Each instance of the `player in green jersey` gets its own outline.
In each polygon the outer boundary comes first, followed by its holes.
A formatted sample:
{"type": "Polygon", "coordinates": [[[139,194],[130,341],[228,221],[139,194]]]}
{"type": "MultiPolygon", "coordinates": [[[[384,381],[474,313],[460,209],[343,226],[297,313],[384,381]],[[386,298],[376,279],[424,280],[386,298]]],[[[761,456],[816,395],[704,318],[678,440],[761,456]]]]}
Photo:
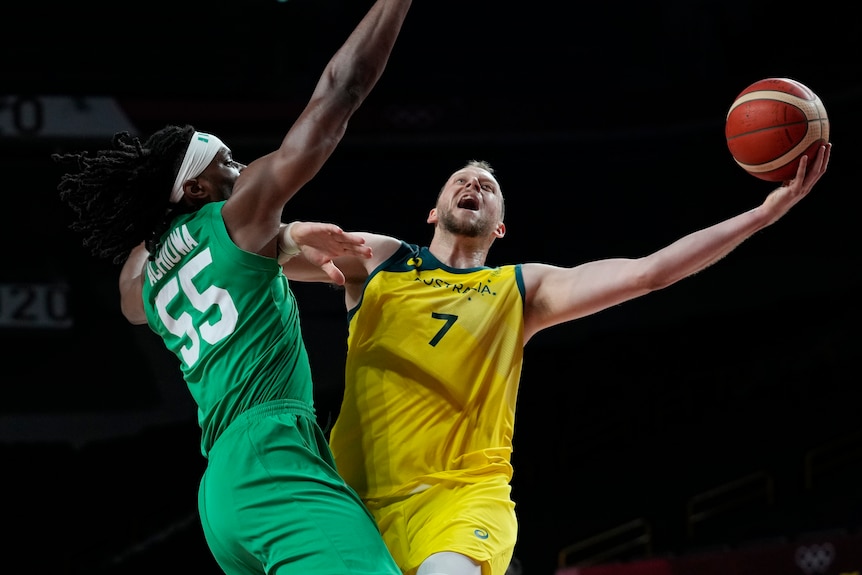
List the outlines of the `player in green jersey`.
{"type": "MultiPolygon", "coordinates": [[[[126,133],[116,134],[110,150],[53,156],[69,168],[59,184],[60,197],[78,214],[72,228],[84,233],[84,243],[96,255],[123,264],[119,282],[122,312],[132,323],[148,325],[178,357],[185,381],[198,407],[202,453],[208,463],[200,484],[198,506],[206,541],[225,574],[395,574],[399,573],[370,514],[355,493],[338,474],[327,441],[315,418],[311,375],[294,297],[278,262],[277,238],[285,203],[319,171],[345,133],[347,123],[380,78],[410,6],[410,0],[377,0],[327,65],[309,101],[276,150],[245,166],[233,159],[230,148],[216,136],[185,126],[168,126],[143,141],[126,133]]],[[[329,223],[293,227],[299,246],[336,284],[344,279],[331,262],[334,255],[348,253],[364,258],[370,253],[360,239],[329,223]]]]}

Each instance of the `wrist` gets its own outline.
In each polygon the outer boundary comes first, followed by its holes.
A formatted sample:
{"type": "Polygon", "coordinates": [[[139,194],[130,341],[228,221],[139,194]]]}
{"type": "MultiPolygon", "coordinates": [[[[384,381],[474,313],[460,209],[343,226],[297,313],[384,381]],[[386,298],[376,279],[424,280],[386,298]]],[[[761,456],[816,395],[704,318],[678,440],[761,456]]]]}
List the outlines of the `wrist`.
{"type": "Polygon", "coordinates": [[[291,235],[291,229],[297,222],[294,221],[284,226],[278,236],[277,249],[277,258],[279,264],[283,264],[300,253],[300,248],[291,235]]]}

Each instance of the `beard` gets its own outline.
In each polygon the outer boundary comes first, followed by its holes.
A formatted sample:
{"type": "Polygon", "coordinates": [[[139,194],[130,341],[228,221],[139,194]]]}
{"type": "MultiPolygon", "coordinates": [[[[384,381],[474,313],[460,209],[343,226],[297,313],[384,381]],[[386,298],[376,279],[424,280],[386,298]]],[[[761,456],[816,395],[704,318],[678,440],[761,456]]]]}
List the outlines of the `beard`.
{"type": "Polygon", "coordinates": [[[454,235],[459,235],[474,238],[488,235],[493,228],[493,224],[487,217],[483,216],[477,220],[467,221],[460,220],[447,210],[438,210],[439,225],[446,231],[454,235]]]}

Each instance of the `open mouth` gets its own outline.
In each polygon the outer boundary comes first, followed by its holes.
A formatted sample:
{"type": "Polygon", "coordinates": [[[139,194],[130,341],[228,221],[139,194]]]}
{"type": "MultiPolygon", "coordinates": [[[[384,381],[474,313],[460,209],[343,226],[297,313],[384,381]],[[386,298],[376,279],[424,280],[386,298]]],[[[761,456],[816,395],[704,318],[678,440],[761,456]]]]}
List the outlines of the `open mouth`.
{"type": "Polygon", "coordinates": [[[479,202],[477,198],[473,196],[463,196],[459,201],[457,205],[458,208],[466,209],[470,210],[475,211],[479,209],[479,202]]]}

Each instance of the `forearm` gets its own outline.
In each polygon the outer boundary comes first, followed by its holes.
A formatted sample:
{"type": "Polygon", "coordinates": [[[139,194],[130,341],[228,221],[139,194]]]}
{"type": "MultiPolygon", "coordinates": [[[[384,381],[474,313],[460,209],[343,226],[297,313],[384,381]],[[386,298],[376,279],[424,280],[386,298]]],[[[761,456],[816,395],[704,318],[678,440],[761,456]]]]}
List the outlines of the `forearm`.
{"type": "Polygon", "coordinates": [[[761,206],[683,237],[662,249],[644,258],[641,262],[645,264],[645,284],[649,291],[663,288],[704,269],[721,259],[758,231],[770,223],[768,211],[761,206]]]}
{"type": "Polygon", "coordinates": [[[234,191],[221,212],[235,243],[246,250],[266,255],[285,204],[309,181],[313,178],[331,155],[345,134],[349,120],[365,99],[382,75],[410,4],[409,0],[377,0],[345,42],[331,58],[321,76],[308,103],[283,139],[278,151],[259,158],[248,165],[237,180],[234,191]]]}
{"type": "Polygon", "coordinates": [[[372,248],[366,244],[366,234],[345,232],[335,224],[316,222],[295,222],[281,226],[277,239],[279,255],[278,259],[286,276],[290,279],[313,282],[327,281],[341,285],[346,281],[345,273],[352,278],[365,278],[367,273],[364,263],[371,259],[373,252],[372,248]]]}
{"type": "Polygon", "coordinates": [[[357,108],[366,98],[383,73],[411,3],[411,0],[378,0],[372,7],[330,61],[318,87],[321,92],[327,90],[326,84],[344,87],[346,93],[350,94],[357,108]]]}

